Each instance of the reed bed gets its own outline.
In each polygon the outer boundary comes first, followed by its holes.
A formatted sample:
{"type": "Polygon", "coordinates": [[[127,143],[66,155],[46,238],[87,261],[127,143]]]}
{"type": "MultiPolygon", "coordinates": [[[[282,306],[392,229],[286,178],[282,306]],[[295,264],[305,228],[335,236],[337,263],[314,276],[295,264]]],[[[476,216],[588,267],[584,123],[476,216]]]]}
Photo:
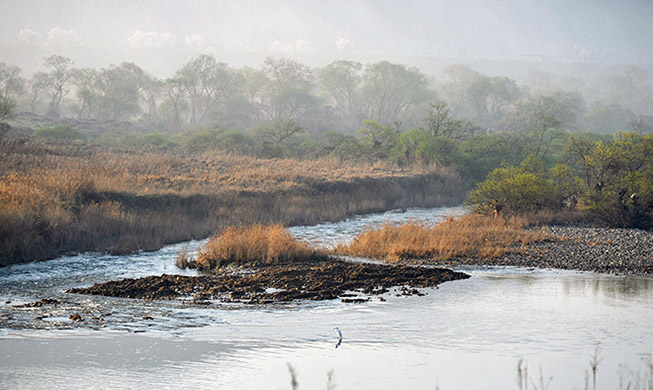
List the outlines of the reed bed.
{"type": "Polygon", "coordinates": [[[439,261],[462,257],[496,258],[510,252],[519,252],[529,243],[551,239],[541,231],[526,229],[529,224],[525,218],[514,217],[508,218],[494,218],[481,215],[471,214],[456,219],[450,218],[441,224],[431,227],[416,223],[408,223],[401,225],[384,224],[380,229],[368,229],[356,237],[351,244],[338,246],[334,251],[339,254],[382,259],[392,262],[411,259],[421,259],[439,261]]]}
{"type": "Polygon", "coordinates": [[[436,167],[397,168],[390,165],[357,163],[328,158],[306,161],[286,159],[261,159],[221,154],[190,154],[130,149],[106,148],[83,144],[46,142],[29,138],[0,138],[0,265],[52,258],[61,254],[91,251],[118,253],[156,249],[166,244],[207,237],[226,227],[246,224],[278,222],[284,225],[310,224],[341,219],[353,214],[374,212],[401,207],[460,204],[466,189],[464,182],[456,175],[436,167]]]}
{"type": "Polygon", "coordinates": [[[452,177],[456,176],[441,167],[416,165],[402,168],[383,162],[356,162],[327,157],[310,160],[284,159],[264,159],[213,152],[194,154],[180,152],[109,148],[92,145],[57,143],[28,138],[17,140],[0,140],[0,176],[16,173],[45,179],[75,172],[83,172],[83,176],[94,182],[98,191],[110,191],[143,194],[213,194],[217,192],[242,191],[266,192],[283,190],[309,188],[317,185],[337,182],[346,183],[364,179],[379,179],[393,177],[414,177],[420,175],[437,173],[452,177]]]}
{"type": "Polygon", "coordinates": [[[228,227],[219,234],[214,236],[203,246],[198,249],[196,264],[197,268],[204,270],[213,270],[230,264],[241,265],[253,263],[260,264],[286,264],[296,262],[303,262],[315,259],[319,253],[315,250],[310,248],[306,243],[300,242],[290,235],[281,224],[273,223],[268,225],[256,224],[244,227],[228,227]]]}

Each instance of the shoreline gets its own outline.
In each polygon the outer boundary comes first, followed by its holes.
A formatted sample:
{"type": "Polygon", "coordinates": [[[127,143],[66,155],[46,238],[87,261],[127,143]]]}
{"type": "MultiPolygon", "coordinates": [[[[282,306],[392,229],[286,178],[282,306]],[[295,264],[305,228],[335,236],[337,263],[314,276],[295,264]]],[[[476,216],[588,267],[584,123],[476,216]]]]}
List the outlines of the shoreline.
{"type": "Polygon", "coordinates": [[[35,234],[29,238],[16,237],[12,248],[0,248],[0,267],[17,264],[54,259],[60,256],[88,252],[96,252],[122,255],[142,251],[154,251],[168,245],[209,237],[225,227],[259,223],[279,222],[286,226],[311,225],[342,220],[353,215],[366,214],[413,207],[442,207],[459,204],[462,200],[467,187],[457,176],[435,172],[421,174],[378,177],[360,177],[352,180],[328,181],[306,186],[268,192],[258,191],[235,191],[211,195],[199,194],[185,196],[174,194],[142,195],[108,192],[100,192],[90,195],[85,201],[91,205],[106,204],[119,205],[118,217],[112,216],[98,218],[94,213],[88,221],[83,216],[65,228],[76,234],[66,233],[61,237],[48,229],[44,234],[32,232],[33,225],[19,231],[23,234],[35,234]]]}
{"type": "Polygon", "coordinates": [[[468,278],[467,274],[452,271],[444,267],[471,265],[508,266],[527,268],[572,270],[611,274],[653,276],[653,233],[639,230],[589,227],[548,226],[543,228],[544,232],[551,235],[555,239],[532,243],[518,250],[495,259],[469,258],[452,259],[448,261],[404,261],[397,263],[380,263],[352,262],[332,257],[314,262],[245,267],[222,271],[216,274],[199,276],[181,276],[167,275],[110,281],[85,288],[71,289],[68,293],[88,294],[143,299],[168,299],[186,296],[192,297],[192,303],[201,304],[216,300],[229,303],[263,304],[282,301],[340,299],[344,302],[360,303],[368,301],[371,296],[386,293],[391,287],[408,286],[402,293],[406,295],[419,295],[415,287],[432,287],[444,281],[468,278]],[[419,267],[419,265],[437,266],[442,268],[419,267]],[[351,293],[362,292],[361,296],[351,293]]]}
{"type": "Polygon", "coordinates": [[[470,265],[511,266],[527,268],[572,270],[607,274],[647,276],[653,276],[653,232],[635,229],[593,227],[563,226],[551,225],[542,228],[544,232],[553,236],[554,240],[550,240],[532,243],[524,247],[522,253],[512,252],[495,259],[474,257],[468,258],[455,258],[444,261],[421,260],[413,261],[407,260],[405,264],[420,264],[442,266],[470,265]]]}

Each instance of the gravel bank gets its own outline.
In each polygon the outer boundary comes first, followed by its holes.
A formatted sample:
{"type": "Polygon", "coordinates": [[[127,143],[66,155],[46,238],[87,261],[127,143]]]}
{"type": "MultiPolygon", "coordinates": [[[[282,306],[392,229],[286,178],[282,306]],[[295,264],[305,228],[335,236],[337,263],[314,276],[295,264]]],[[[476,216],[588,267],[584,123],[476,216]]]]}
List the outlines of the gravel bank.
{"type": "Polygon", "coordinates": [[[496,265],[547,268],[568,269],[606,273],[625,274],[653,275],[653,232],[631,229],[550,226],[543,229],[554,237],[556,240],[531,244],[521,253],[509,254],[497,259],[455,259],[442,264],[446,265],[457,264],[496,265]]]}

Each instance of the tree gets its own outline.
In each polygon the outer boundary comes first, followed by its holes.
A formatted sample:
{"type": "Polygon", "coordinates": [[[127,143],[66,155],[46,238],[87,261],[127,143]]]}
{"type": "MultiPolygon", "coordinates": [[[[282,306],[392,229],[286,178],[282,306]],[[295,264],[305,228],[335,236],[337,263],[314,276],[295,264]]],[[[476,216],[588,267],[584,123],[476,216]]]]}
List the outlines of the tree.
{"type": "Polygon", "coordinates": [[[284,58],[276,59],[268,57],[263,60],[262,71],[267,75],[274,85],[273,88],[278,91],[282,91],[290,88],[310,90],[313,88],[312,77],[312,72],[309,67],[289,58],[284,58]]]}
{"type": "Polygon", "coordinates": [[[376,120],[370,119],[363,122],[364,126],[357,131],[363,136],[363,144],[369,151],[369,155],[374,158],[383,158],[387,157],[391,149],[395,146],[398,136],[398,132],[390,126],[380,124],[376,120]]]}
{"type": "Polygon", "coordinates": [[[402,165],[417,162],[430,163],[436,160],[436,139],[422,129],[413,129],[402,133],[398,136],[396,144],[393,148],[391,154],[391,159],[402,165]]]}
{"type": "Polygon", "coordinates": [[[364,83],[362,92],[365,103],[364,113],[368,118],[372,118],[384,124],[397,124],[402,114],[407,112],[410,107],[422,101],[427,101],[432,97],[432,93],[428,89],[428,81],[425,75],[416,68],[395,64],[386,61],[383,61],[366,66],[363,77],[364,83]]]}
{"type": "Polygon", "coordinates": [[[78,110],[78,118],[82,119],[84,111],[86,111],[86,118],[90,118],[94,109],[97,109],[100,97],[99,85],[100,81],[100,72],[94,69],[88,68],[75,70],[72,82],[77,88],[76,94],[81,103],[78,110]]]}
{"type": "Polygon", "coordinates": [[[328,96],[329,101],[335,109],[336,115],[345,125],[347,130],[353,130],[360,122],[360,90],[359,90],[362,79],[360,72],[362,69],[362,64],[353,61],[339,60],[331,63],[317,72],[320,89],[328,96]]]}
{"type": "Polygon", "coordinates": [[[30,96],[31,94],[30,106],[32,113],[36,114],[36,108],[35,106],[42,92],[46,90],[50,84],[50,77],[47,73],[41,72],[35,72],[30,80],[30,96]]]}
{"type": "Polygon", "coordinates": [[[504,125],[509,131],[527,136],[527,144],[530,145],[531,151],[538,158],[545,159],[554,141],[561,139],[566,129],[572,128],[576,121],[577,117],[583,106],[583,99],[577,94],[562,92],[551,95],[535,95],[523,99],[513,106],[511,110],[504,119],[504,125]]]}
{"type": "Polygon", "coordinates": [[[617,134],[613,139],[607,142],[600,141],[592,145],[575,140],[573,147],[577,152],[580,167],[585,177],[586,189],[589,195],[587,200],[589,213],[598,220],[613,226],[645,228],[653,227],[653,133],[644,136],[634,132],[617,134]]]}
{"type": "Polygon", "coordinates": [[[24,93],[25,79],[20,77],[21,69],[17,66],[8,66],[4,63],[0,63],[0,97],[8,98],[9,97],[15,97],[16,95],[20,95],[24,93]]]}
{"type": "Polygon", "coordinates": [[[183,81],[185,90],[188,95],[190,101],[191,117],[191,124],[196,125],[207,121],[208,115],[218,102],[235,93],[238,87],[235,75],[228,68],[227,64],[219,62],[212,56],[208,55],[201,55],[197,58],[192,60],[183,66],[176,74],[176,78],[183,81]]]}
{"type": "Polygon", "coordinates": [[[495,123],[502,119],[506,107],[518,99],[522,93],[515,81],[506,77],[492,77],[488,79],[488,91],[484,103],[486,107],[486,111],[488,116],[487,120],[491,124],[495,123]]]}
{"type": "Polygon", "coordinates": [[[73,70],[73,61],[69,58],[59,55],[52,55],[44,59],[45,65],[49,70],[47,79],[48,83],[47,88],[50,92],[51,98],[48,111],[48,115],[59,116],[59,106],[62,99],[69,91],[66,88],[69,84],[74,73],[73,70]]]}
{"type": "Polygon", "coordinates": [[[651,102],[653,99],[653,90],[648,81],[648,72],[635,66],[630,65],[625,67],[622,73],[609,75],[603,78],[598,80],[597,94],[602,102],[608,104],[619,104],[638,114],[651,114],[653,109],[651,102]]]}
{"type": "Polygon", "coordinates": [[[98,76],[99,104],[98,117],[102,117],[117,120],[128,119],[140,111],[140,107],[139,103],[140,97],[139,91],[144,73],[139,67],[132,63],[123,62],[119,67],[113,65],[106,69],[102,69],[98,76]]]}
{"type": "Polygon", "coordinates": [[[275,146],[279,146],[286,142],[293,136],[301,133],[305,130],[297,123],[290,119],[283,119],[276,121],[270,125],[264,126],[259,129],[259,135],[266,141],[270,142],[275,146]]]}
{"type": "Polygon", "coordinates": [[[294,60],[286,58],[274,59],[269,57],[264,60],[262,70],[269,80],[264,91],[264,103],[261,108],[267,113],[268,118],[274,121],[290,119],[300,121],[306,114],[315,110],[317,101],[312,94],[314,87],[310,68],[294,60]]]}
{"type": "Polygon", "coordinates": [[[631,129],[636,132],[643,135],[653,133],[653,121],[648,120],[641,116],[638,116],[632,120],[629,124],[631,129]]]}
{"type": "Polygon", "coordinates": [[[269,111],[264,107],[269,104],[269,96],[267,92],[271,89],[269,85],[271,82],[263,71],[247,67],[244,67],[237,70],[237,72],[243,81],[240,89],[241,95],[250,103],[254,110],[251,120],[255,123],[263,121],[263,114],[269,111]]]}
{"type": "Polygon", "coordinates": [[[333,154],[341,158],[346,158],[348,159],[361,157],[361,152],[362,146],[357,138],[353,136],[340,133],[333,131],[328,131],[323,134],[326,143],[324,147],[327,153],[333,154]]]}
{"type": "MultiPolygon", "coordinates": [[[[457,116],[472,117],[476,114],[470,104],[471,100],[470,92],[472,91],[472,85],[483,76],[466,65],[454,64],[444,68],[444,81],[441,86],[444,95],[452,110],[457,116]]],[[[477,100],[482,100],[479,96],[477,100]]]]}
{"type": "Polygon", "coordinates": [[[585,118],[585,125],[589,131],[607,133],[614,133],[627,130],[630,123],[636,118],[635,114],[631,111],[618,104],[605,105],[600,103],[596,103],[588,108],[585,118]]]}
{"type": "Polygon", "coordinates": [[[181,115],[180,115],[184,105],[183,98],[185,90],[185,81],[179,78],[169,78],[164,81],[163,88],[164,93],[168,99],[164,103],[170,106],[172,111],[171,126],[172,130],[177,131],[181,128],[181,115]]]}
{"type": "Polygon", "coordinates": [[[574,176],[569,168],[563,165],[557,166],[548,171],[544,169],[542,161],[535,158],[525,159],[519,167],[508,167],[498,168],[491,172],[487,179],[479,184],[472,190],[466,203],[472,205],[476,211],[488,214],[499,212],[511,215],[526,213],[542,210],[557,210],[567,207],[575,207],[575,202],[570,200],[578,196],[581,190],[579,179],[574,176]]]}
{"type": "Polygon", "coordinates": [[[258,137],[262,140],[263,153],[269,157],[279,157],[283,155],[288,142],[295,136],[304,132],[304,128],[292,119],[279,119],[271,124],[262,126],[256,130],[258,137]]]}
{"type": "Polygon", "coordinates": [[[157,100],[163,93],[163,82],[155,77],[147,74],[144,74],[141,81],[141,97],[144,101],[147,107],[147,118],[151,120],[156,116],[157,104],[157,100]]]}
{"type": "Polygon", "coordinates": [[[14,117],[17,104],[15,96],[24,93],[25,80],[20,76],[21,70],[18,66],[8,66],[4,63],[0,63],[0,135],[4,135],[9,129],[9,125],[3,122],[14,117]]]}
{"type": "Polygon", "coordinates": [[[470,137],[480,130],[473,123],[459,119],[453,117],[450,110],[445,102],[438,101],[430,104],[430,109],[425,119],[426,125],[425,130],[433,137],[441,137],[451,139],[461,140],[470,137]]]}
{"type": "Polygon", "coordinates": [[[12,97],[4,96],[0,96],[0,124],[7,120],[14,118],[14,110],[16,106],[16,101],[12,97]]]}

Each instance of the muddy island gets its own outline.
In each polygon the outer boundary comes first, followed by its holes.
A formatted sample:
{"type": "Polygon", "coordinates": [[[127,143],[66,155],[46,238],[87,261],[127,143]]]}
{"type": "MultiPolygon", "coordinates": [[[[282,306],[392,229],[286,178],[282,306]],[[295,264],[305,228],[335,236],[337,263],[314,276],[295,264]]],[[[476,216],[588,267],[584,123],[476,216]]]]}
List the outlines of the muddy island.
{"type": "Polygon", "coordinates": [[[165,275],[106,282],[89,287],[70,289],[69,293],[86,294],[143,299],[171,299],[189,297],[193,303],[201,304],[211,302],[261,304],[299,300],[328,300],[341,298],[344,302],[361,302],[367,300],[367,296],[387,293],[392,287],[399,287],[399,295],[416,295],[421,294],[417,288],[436,287],[443,282],[469,278],[467,274],[439,268],[348,262],[332,258],[291,264],[260,265],[254,268],[231,268],[211,275],[195,276],[165,275]],[[365,294],[360,297],[357,293],[365,294]]]}

